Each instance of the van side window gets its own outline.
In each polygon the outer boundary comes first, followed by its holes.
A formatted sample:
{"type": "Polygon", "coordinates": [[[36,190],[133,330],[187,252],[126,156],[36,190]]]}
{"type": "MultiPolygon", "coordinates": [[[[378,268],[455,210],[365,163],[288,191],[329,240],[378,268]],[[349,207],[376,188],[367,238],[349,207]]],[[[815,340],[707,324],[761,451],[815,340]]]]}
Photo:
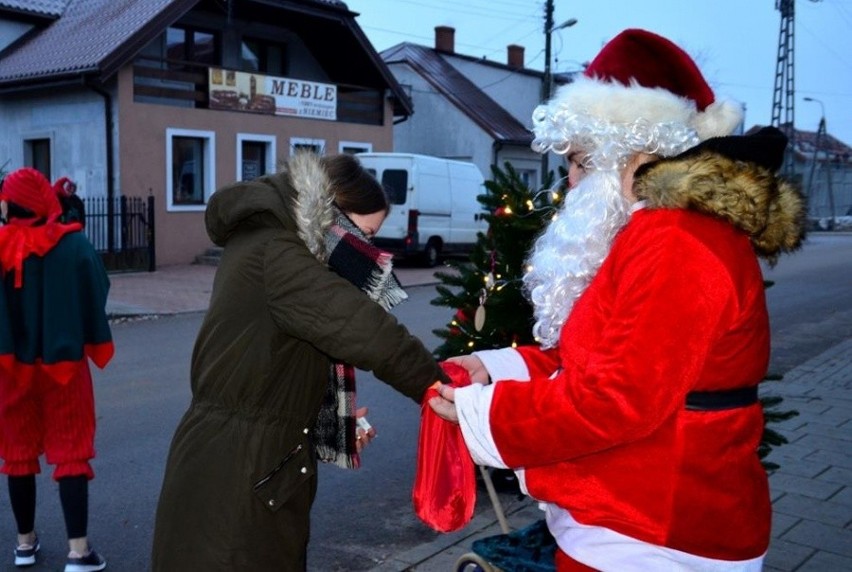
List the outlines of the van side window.
{"type": "Polygon", "coordinates": [[[407,196],[408,180],[408,172],[405,170],[386,169],[382,174],[382,184],[387,194],[389,199],[392,204],[405,204],[407,196]]]}

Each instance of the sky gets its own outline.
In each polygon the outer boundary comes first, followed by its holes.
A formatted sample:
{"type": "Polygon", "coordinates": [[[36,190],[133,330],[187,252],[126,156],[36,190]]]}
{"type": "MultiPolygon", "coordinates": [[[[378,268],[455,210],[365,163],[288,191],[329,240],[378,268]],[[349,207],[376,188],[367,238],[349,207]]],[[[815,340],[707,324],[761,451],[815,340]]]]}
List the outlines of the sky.
{"type": "MultiPolygon", "coordinates": [[[[746,130],[755,124],[768,125],[771,121],[781,16],[774,0],[555,0],[554,21],[556,25],[576,17],[576,25],[551,32],[552,72],[580,71],[583,62],[590,62],[606,42],[626,28],[643,28],[666,37],[685,49],[697,63],[717,97],[743,102],[746,107],[746,130]]],[[[344,0],[349,9],[359,14],[357,21],[378,52],[404,41],[434,47],[434,26],[455,27],[455,52],[506,63],[506,45],[513,44],[524,46],[526,68],[544,70],[545,35],[544,30],[545,0],[344,0]]],[[[795,125],[799,130],[816,131],[824,110],[827,132],[852,147],[852,0],[795,0],[794,67],[795,103],[795,125]],[[805,102],[805,96],[819,101],[805,102]]]]}

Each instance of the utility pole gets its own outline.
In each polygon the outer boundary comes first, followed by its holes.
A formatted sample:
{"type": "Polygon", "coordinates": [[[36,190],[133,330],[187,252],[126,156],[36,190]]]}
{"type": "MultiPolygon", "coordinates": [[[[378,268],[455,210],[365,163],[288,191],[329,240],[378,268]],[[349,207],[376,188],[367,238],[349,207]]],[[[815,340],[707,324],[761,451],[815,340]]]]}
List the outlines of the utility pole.
{"type": "MultiPolygon", "coordinates": [[[[553,32],[565,28],[575,25],[579,21],[575,18],[571,18],[558,25],[554,25],[553,20],[554,0],[547,0],[545,6],[545,21],[544,25],[545,41],[545,59],[541,95],[541,102],[545,104],[551,97],[553,89],[553,75],[551,71],[551,37],[553,32]]],[[[548,159],[549,151],[542,154],[542,171],[541,177],[542,186],[548,175],[548,159]]]]}
{"type": "MultiPolygon", "coordinates": [[[[795,90],[795,73],[794,69],[795,55],[795,41],[794,37],[795,23],[795,0],[775,0],[775,7],[781,15],[776,63],[776,68],[771,121],[771,125],[783,130],[788,138],[788,145],[782,170],[785,177],[792,180],[795,174],[796,131],[795,124],[794,98],[795,90]],[[782,123],[782,110],[784,117],[782,123]]],[[[809,0],[813,2],[820,2],[823,0],[809,0]]]]}
{"type": "Polygon", "coordinates": [[[788,138],[788,148],[782,170],[783,174],[788,178],[792,178],[794,174],[795,164],[794,158],[795,154],[794,95],[794,48],[795,0],[776,0],[776,9],[780,11],[781,17],[778,44],[771,124],[783,130],[788,138]],[[782,122],[782,109],[784,117],[782,122]]]}
{"type": "MultiPolygon", "coordinates": [[[[550,98],[552,87],[551,62],[551,37],[553,30],[553,25],[554,0],[546,0],[545,7],[544,28],[545,40],[544,71],[542,85],[541,102],[546,103],[550,98]]],[[[545,151],[542,155],[541,172],[541,186],[543,186],[547,178],[549,167],[548,161],[549,151],[545,151]]]]}
{"type": "MultiPolygon", "coordinates": [[[[821,100],[810,97],[805,97],[803,101],[819,103],[821,110],[821,116],[815,138],[813,156],[807,190],[806,199],[809,205],[812,200],[816,166],[820,152],[827,137],[827,130],[824,104],[821,100]]],[[[833,230],[834,228],[836,217],[831,174],[830,155],[827,148],[822,162],[821,169],[825,171],[826,177],[826,188],[828,195],[829,208],[831,216],[828,225],[828,230],[833,230]]]]}

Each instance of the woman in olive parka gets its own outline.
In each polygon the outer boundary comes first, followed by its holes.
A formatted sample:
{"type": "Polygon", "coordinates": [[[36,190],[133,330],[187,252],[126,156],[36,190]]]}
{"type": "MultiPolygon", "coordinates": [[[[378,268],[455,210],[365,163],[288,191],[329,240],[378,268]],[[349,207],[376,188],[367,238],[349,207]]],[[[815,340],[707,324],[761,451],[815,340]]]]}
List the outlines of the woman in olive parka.
{"type": "Polygon", "coordinates": [[[418,403],[431,383],[447,379],[431,353],[388,312],[328,266],[327,235],[338,213],[337,189],[366,181],[378,185],[358,164],[344,177],[331,167],[344,156],[322,157],[307,154],[294,157],[284,172],[220,189],[211,197],[205,217],[209,236],[224,249],[214,282],[210,305],[196,340],[191,365],[192,400],[173,437],[156,515],[152,559],[153,571],[305,570],[310,510],[316,491],[316,456],[311,436],[328,382],[332,358],[370,372],[418,403]]]}

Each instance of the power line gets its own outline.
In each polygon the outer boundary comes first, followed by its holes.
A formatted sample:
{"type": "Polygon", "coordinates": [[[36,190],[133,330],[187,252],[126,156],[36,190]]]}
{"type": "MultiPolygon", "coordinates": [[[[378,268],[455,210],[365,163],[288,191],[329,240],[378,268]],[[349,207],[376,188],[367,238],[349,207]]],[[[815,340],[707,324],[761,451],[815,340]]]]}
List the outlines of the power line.
{"type": "Polygon", "coordinates": [[[824,37],[816,33],[803,24],[799,20],[799,25],[818,43],[837,60],[837,62],[847,67],[852,72],[852,66],[846,57],[843,56],[834,51],[832,47],[824,41],[824,37]]]}
{"type": "Polygon", "coordinates": [[[852,28],[852,12],[850,12],[848,5],[842,3],[848,0],[837,0],[826,2],[830,5],[837,10],[843,20],[852,28]]]}
{"type": "Polygon", "coordinates": [[[452,14],[465,14],[496,19],[511,20],[523,19],[530,15],[490,9],[476,10],[471,10],[460,8],[458,3],[450,2],[445,8],[431,4],[414,0],[395,0],[399,4],[407,4],[430,8],[444,12],[450,10],[452,14]]]}
{"type": "MultiPolygon", "coordinates": [[[[539,22],[538,17],[533,14],[528,14],[521,17],[511,19],[510,24],[493,34],[491,38],[498,38],[511,31],[521,29],[530,31],[520,36],[516,36],[511,40],[507,40],[503,46],[485,45],[456,41],[456,45],[464,48],[466,52],[473,54],[482,53],[484,57],[491,57],[495,54],[501,53],[508,44],[521,44],[523,40],[538,33],[539,22]]],[[[362,30],[380,32],[398,37],[405,41],[413,41],[427,45],[432,43],[434,37],[404,32],[397,30],[361,24],[362,30]]],[[[446,14],[446,9],[437,6],[435,2],[412,0],[397,0],[398,3],[405,3],[435,10],[436,14],[446,14]]],[[[496,16],[491,9],[486,13],[465,12],[468,14],[481,15],[486,18],[495,18],[499,20],[504,20],[508,18],[496,16]]],[[[455,9],[452,13],[463,13],[464,11],[455,9]]]]}

